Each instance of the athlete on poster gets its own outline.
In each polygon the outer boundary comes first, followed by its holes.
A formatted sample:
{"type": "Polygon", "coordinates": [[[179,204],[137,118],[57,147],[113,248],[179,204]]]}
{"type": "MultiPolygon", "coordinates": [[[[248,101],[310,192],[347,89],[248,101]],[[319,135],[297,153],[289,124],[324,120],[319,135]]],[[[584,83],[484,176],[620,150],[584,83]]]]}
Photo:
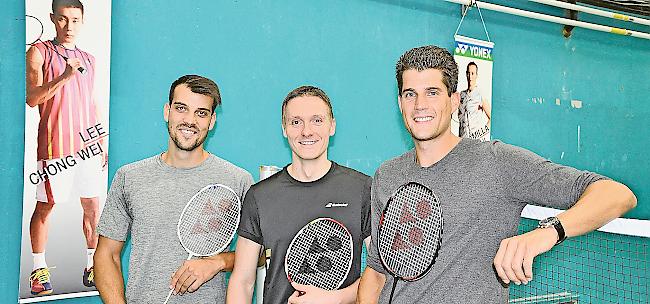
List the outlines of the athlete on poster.
{"type": "Polygon", "coordinates": [[[460,104],[458,111],[454,113],[451,126],[453,133],[458,136],[477,139],[484,141],[490,140],[491,121],[492,89],[492,65],[493,61],[492,52],[495,43],[475,39],[457,35],[455,45],[454,57],[458,65],[459,69],[458,89],[461,97],[460,104]]]}
{"type": "Polygon", "coordinates": [[[110,57],[110,1],[92,1],[66,0],[52,0],[46,1],[26,0],[26,92],[25,167],[23,209],[23,236],[21,253],[20,302],[32,302],[95,294],[93,256],[98,238],[95,229],[103,204],[107,188],[109,77],[110,57]]]}

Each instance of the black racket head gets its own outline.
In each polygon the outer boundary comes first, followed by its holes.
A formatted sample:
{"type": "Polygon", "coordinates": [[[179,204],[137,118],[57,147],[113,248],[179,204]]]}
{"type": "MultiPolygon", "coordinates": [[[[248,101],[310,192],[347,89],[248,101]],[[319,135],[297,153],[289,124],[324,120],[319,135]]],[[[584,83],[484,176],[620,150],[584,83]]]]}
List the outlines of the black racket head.
{"type": "Polygon", "coordinates": [[[178,237],[185,250],[193,256],[210,256],[221,252],[229,245],[237,229],[239,223],[241,207],[241,203],[239,198],[235,192],[227,186],[219,184],[213,184],[205,187],[193,196],[187,204],[180,216],[177,228],[178,237]]]}
{"type": "Polygon", "coordinates": [[[389,199],[383,211],[378,228],[378,249],[380,258],[387,271],[397,278],[407,281],[416,281],[427,274],[435,262],[442,239],[443,217],[440,203],[431,189],[413,181],[399,187],[389,199]]]}
{"type": "Polygon", "coordinates": [[[44,28],[43,24],[37,17],[30,15],[25,15],[26,27],[26,45],[32,45],[40,41],[42,36],[44,32],[44,28]]]}
{"type": "Polygon", "coordinates": [[[305,225],[294,237],[290,244],[285,257],[285,271],[290,282],[313,286],[327,290],[336,290],[343,284],[351,268],[353,257],[353,240],[349,231],[342,223],[330,218],[318,218],[305,225]]]}

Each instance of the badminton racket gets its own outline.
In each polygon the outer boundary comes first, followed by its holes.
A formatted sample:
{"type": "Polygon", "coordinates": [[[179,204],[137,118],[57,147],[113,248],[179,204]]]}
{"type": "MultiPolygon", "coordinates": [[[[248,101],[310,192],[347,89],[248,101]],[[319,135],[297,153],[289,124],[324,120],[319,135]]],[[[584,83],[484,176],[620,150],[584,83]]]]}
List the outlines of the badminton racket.
{"type": "MultiPolygon", "coordinates": [[[[58,52],[56,48],[52,48],[49,44],[42,41],[41,39],[44,32],[44,28],[43,24],[36,16],[26,15],[26,45],[32,46],[38,42],[40,42],[46,47],[53,51],[60,56],[66,61],[70,58],[58,52]]],[[[80,73],[85,75],[86,69],[80,66],[77,69],[80,73]]]]}
{"type": "Polygon", "coordinates": [[[353,244],[352,237],[348,229],[342,223],[330,218],[318,218],[305,225],[293,238],[288,248],[285,258],[285,271],[290,282],[313,286],[327,290],[336,290],[343,284],[351,268],[353,257],[353,244]]]}
{"type": "MultiPolygon", "coordinates": [[[[237,229],[240,217],[241,203],[239,198],[234,191],[225,185],[216,184],[206,186],[202,189],[191,198],[184,208],[180,216],[177,227],[177,231],[178,237],[182,246],[189,254],[187,260],[189,260],[193,257],[200,257],[211,256],[221,252],[229,245],[237,229]]],[[[164,303],[168,301],[171,296],[173,290],[170,291],[164,303]]]]}
{"type": "Polygon", "coordinates": [[[378,227],[378,250],[381,261],[385,268],[394,278],[389,300],[391,304],[398,279],[409,282],[418,280],[426,275],[434,264],[441,244],[442,236],[443,220],[441,206],[434,193],[426,186],[414,182],[410,182],[399,187],[389,199],[383,211],[378,227]]]}

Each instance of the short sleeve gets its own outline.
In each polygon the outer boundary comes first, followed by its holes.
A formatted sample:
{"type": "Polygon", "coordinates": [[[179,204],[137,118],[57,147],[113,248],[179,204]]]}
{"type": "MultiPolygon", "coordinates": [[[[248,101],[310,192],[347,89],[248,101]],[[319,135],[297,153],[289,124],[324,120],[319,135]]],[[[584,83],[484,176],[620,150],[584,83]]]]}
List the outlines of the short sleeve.
{"type": "Polygon", "coordinates": [[[255,198],[254,189],[249,189],[245,196],[243,204],[242,209],[239,226],[237,232],[240,237],[243,237],[261,245],[263,244],[263,238],[261,232],[259,215],[258,210],[257,203],[255,198]]]}
{"type": "Polygon", "coordinates": [[[107,196],[105,205],[101,215],[97,230],[99,235],[118,241],[126,241],[128,234],[129,234],[132,221],[132,217],[128,205],[127,196],[125,192],[125,171],[122,167],[116,173],[114,177],[109,191],[107,196]]]}
{"type": "Polygon", "coordinates": [[[378,195],[377,181],[379,177],[379,170],[372,181],[371,192],[371,204],[370,208],[371,220],[371,244],[368,250],[367,265],[376,271],[380,273],[387,274],[380,260],[378,249],[378,226],[381,216],[383,209],[383,207],[379,198],[378,195]]]}
{"type": "Polygon", "coordinates": [[[361,234],[362,240],[364,240],[371,235],[371,194],[372,178],[368,177],[363,189],[362,196],[361,221],[361,234]]]}

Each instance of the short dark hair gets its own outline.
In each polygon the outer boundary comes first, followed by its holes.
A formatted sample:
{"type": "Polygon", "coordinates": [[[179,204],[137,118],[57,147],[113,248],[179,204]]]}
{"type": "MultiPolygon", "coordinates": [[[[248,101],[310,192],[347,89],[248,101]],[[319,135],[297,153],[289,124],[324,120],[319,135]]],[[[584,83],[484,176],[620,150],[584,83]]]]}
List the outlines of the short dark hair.
{"type": "Polygon", "coordinates": [[[478,72],[478,66],[475,62],[471,61],[473,62],[469,62],[466,68],[467,72],[469,69],[469,67],[473,65],[473,67],[474,65],[476,69],[478,72]]]}
{"type": "Polygon", "coordinates": [[[324,101],[328,108],[330,118],[332,119],[334,118],[333,114],[332,107],[330,100],[326,93],[321,89],[317,87],[313,86],[301,86],[288,93],[284,100],[282,104],[282,121],[284,124],[285,118],[285,113],[286,107],[289,101],[295,98],[305,96],[310,96],[317,97],[324,101]]]}
{"type": "Polygon", "coordinates": [[[213,99],[212,108],[213,113],[217,106],[221,105],[221,99],[219,89],[215,82],[205,77],[197,75],[184,75],[179,78],[173,82],[170,88],[169,95],[169,104],[172,105],[174,91],[177,86],[183,84],[187,86],[192,92],[211,97],[213,99]]]}
{"type": "Polygon", "coordinates": [[[52,3],[52,13],[54,14],[58,8],[78,8],[81,10],[82,16],[84,12],[84,7],[80,0],[53,0],[52,3]]]}
{"type": "Polygon", "coordinates": [[[403,83],[402,77],[405,70],[414,69],[418,71],[422,71],[426,69],[435,69],[440,71],[443,76],[442,82],[447,88],[449,96],[456,92],[458,80],[458,67],[452,55],[445,49],[432,45],[428,45],[414,48],[404,53],[399,59],[396,65],[396,76],[399,92],[401,94],[403,83]]]}

